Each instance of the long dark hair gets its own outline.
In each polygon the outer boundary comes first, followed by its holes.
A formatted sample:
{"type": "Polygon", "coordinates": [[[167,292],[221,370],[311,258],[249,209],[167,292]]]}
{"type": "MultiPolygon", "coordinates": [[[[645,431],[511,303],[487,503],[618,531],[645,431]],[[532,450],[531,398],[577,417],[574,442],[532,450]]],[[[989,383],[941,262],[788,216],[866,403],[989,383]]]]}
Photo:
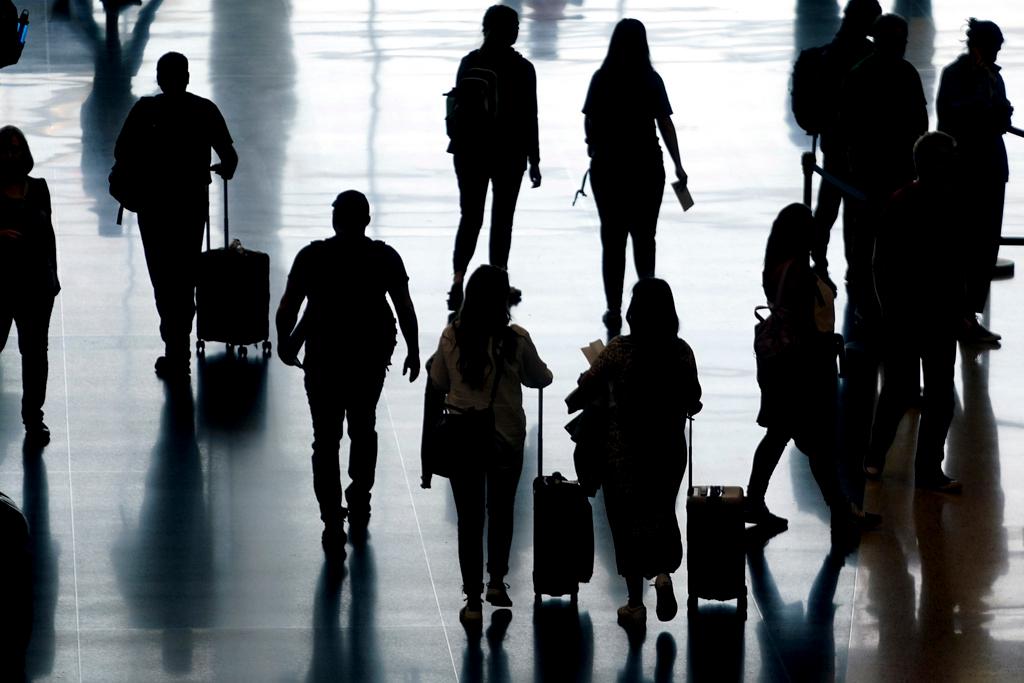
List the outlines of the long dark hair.
{"type": "Polygon", "coordinates": [[[464,381],[472,388],[481,388],[492,365],[488,352],[494,342],[500,346],[506,337],[504,333],[511,319],[509,311],[509,282],[507,272],[491,265],[482,265],[472,274],[466,286],[464,302],[453,325],[456,345],[459,351],[457,367],[464,381]]]}
{"type": "Polygon", "coordinates": [[[607,54],[601,66],[601,71],[608,75],[620,77],[653,71],[645,26],[638,20],[630,18],[624,18],[616,26],[611,37],[607,54]]]}
{"type": "Polygon", "coordinates": [[[785,261],[796,258],[802,258],[806,262],[809,258],[812,246],[814,227],[813,214],[805,204],[793,203],[782,209],[773,223],[766,247],[764,263],[764,276],[766,277],[785,261]]]}
{"type": "Polygon", "coordinates": [[[626,316],[630,329],[630,337],[642,343],[666,343],[674,341],[678,337],[679,321],[671,289],[666,281],[656,278],[645,278],[637,282],[632,291],[632,297],[626,316]]]}

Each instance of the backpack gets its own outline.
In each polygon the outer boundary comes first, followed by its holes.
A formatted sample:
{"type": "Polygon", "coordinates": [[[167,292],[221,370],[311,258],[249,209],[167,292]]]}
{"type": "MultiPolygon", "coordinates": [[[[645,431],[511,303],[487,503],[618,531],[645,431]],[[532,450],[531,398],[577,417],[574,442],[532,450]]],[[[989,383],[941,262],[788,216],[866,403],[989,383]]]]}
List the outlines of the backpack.
{"type": "Polygon", "coordinates": [[[793,67],[791,83],[791,108],[798,125],[810,135],[818,135],[825,128],[833,114],[834,103],[829,95],[830,90],[828,56],[829,45],[802,49],[793,67]]]}
{"type": "Polygon", "coordinates": [[[491,69],[480,67],[468,68],[455,87],[446,94],[447,101],[446,126],[448,136],[453,143],[462,146],[471,146],[484,143],[492,138],[498,114],[497,73],[491,69]]]}
{"type": "Polygon", "coordinates": [[[108,177],[110,195],[121,205],[117,221],[120,225],[123,209],[137,213],[146,201],[148,176],[146,156],[151,147],[152,129],[152,121],[155,109],[154,97],[144,97],[137,101],[123,127],[119,137],[121,154],[115,161],[108,177]]]}
{"type": "Polygon", "coordinates": [[[0,68],[15,64],[19,61],[24,49],[27,36],[28,16],[27,10],[23,12],[20,18],[17,9],[11,0],[0,0],[0,68]]]}

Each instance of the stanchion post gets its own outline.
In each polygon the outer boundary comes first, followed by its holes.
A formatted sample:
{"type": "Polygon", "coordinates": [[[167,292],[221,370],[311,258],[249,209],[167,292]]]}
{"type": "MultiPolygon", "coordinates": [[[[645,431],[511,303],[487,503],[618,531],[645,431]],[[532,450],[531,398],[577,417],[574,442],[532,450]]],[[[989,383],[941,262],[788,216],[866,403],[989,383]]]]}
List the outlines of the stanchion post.
{"type": "Polygon", "coordinates": [[[810,208],[812,201],[813,177],[814,170],[816,163],[814,152],[804,152],[801,158],[804,182],[803,189],[803,203],[810,208]]]}

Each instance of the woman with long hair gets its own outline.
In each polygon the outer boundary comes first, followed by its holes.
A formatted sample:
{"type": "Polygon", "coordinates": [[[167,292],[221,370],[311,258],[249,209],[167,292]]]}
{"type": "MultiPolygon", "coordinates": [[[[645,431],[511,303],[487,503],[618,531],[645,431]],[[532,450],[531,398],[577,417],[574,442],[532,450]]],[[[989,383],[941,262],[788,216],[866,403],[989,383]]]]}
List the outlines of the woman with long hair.
{"type": "Polygon", "coordinates": [[[657,597],[657,616],[664,622],[674,617],[677,607],[670,576],[682,563],[682,540],[676,513],[676,500],[686,466],[685,417],[699,412],[701,392],[694,355],[688,344],[678,337],[679,322],[671,289],[664,280],[649,278],[637,282],[626,317],[631,334],[614,338],[579,380],[579,390],[573,394],[570,410],[581,407],[610,390],[609,434],[603,469],[604,499],[614,544],[618,572],[626,580],[628,603],[618,609],[618,622],[627,628],[641,628],[646,622],[646,609],[643,603],[643,580],[654,578],[657,597]]]}
{"type": "Polygon", "coordinates": [[[522,386],[541,388],[550,385],[553,377],[526,330],[510,323],[508,274],[502,269],[487,265],[479,267],[468,280],[464,301],[454,322],[445,328],[430,366],[430,381],[446,395],[445,402],[456,410],[493,410],[493,438],[476,453],[466,454],[460,470],[449,477],[457,512],[459,560],[467,604],[459,612],[461,622],[474,626],[482,621],[483,565],[483,542],[485,510],[487,519],[487,601],[496,607],[512,606],[504,579],[507,574],[512,537],[515,495],[522,468],[526,428],[522,386]]]}
{"type": "Polygon", "coordinates": [[[767,430],[755,452],[745,500],[747,522],[766,525],[780,531],[788,527],[788,520],[771,513],[764,500],[770,478],[790,440],[808,457],[812,474],[831,513],[832,541],[845,544],[861,529],[877,526],[881,519],[878,515],[866,514],[848,500],[840,486],[836,453],[837,351],[836,338],[832,329],[819,329],[821,320],[830,318],[821,312],[832,307],[831,292],[813,271],[810,262],[815,226],[811,210],[803,204],[790,204],[777,215],[767,241],[762,278],[762,286],[779,329],[784,330],[787,343],[782,351],[769,357],[759,353],[757,360],[757,379],[762,394],[757,422],[767,430]]]}
{"type": "Polygon", "coordinates": [[[60,289],[57,273],[55,236],[52,224],[50,194],[45,180],[28,176],[35,165],[27,141],[21,130],[13,126],[4,126],[0,131],[0,294],[0,352],[5,347],[13,322],[18,332],[18,346],[22,359],[23,380],[22,415],[27,440],[37,445],[49,443],[50,432],[43,420],[48,368],[47,352],[49,323],[55,298],[60,289]]]}
{"type": "Polygon", "coordinates": [[[681,162],[676,133],[671,117],[672,111],[663,81],[651,64],[646,29],[639,20],[626,18],[615,27],[603,65],[593,75],[584,106],[586,141],[591,162],[590,179],[601,222],[602,268],[607,309],[603,319],[610,336],[618,335],[622,322],[621,309],[627,237],[632,238],[634,261],[638,278],[649,278],[655,275],[655,235],[665,183],[665,174],[656,126],[673,162],[676,177],[685,184],[687,177],[681,162]]]}

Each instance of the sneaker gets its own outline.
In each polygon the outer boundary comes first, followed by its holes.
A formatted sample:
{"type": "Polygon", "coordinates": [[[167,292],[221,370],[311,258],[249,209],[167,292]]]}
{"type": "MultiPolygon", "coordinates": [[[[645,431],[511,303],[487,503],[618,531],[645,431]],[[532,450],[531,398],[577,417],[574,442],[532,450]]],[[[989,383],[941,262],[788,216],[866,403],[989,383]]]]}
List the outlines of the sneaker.
{"type": "Polygon", "coordinates": [[[635,629],[642,629],[646,627],[646,621],[647,611],[645,605],[632,606],[627,603],[617,609],[617,620],[619,625],[628,630],[635,629]]]}
{"type": "Polygon", "coordinates": [[[175,361],[165,356],[159,356],[154,365],[154,370],[157,376],[165,381],[170,380],[178,380],[190,377],[190,363],[186,361],[175,361]]]}
{"type": "Polygon", "coordinates": [[[608,333],[608,337],[611,338],[620,335],[622,324],[622,318],[620,310],[611,310],[609,309],[603,314],[602,319],[608,333]]]}
{"type": "Polygon", "coordinates": [[[346,556],[346,551],[345,547],[347,540],[347,536],[343,529],[339,528],[335,529],[334,528],[328,529],[326,527],[322,533],[322,545],[324,552],[328,559],[335,559],[344,560],[346,556]]]}
{"type": "Polygon", "coordinates": [[[915,486],[920,489],[941,493],[957,495],[962,493],[963,488],[962,483],[958,480],[951,478],[940,472],[939,474],[933,477],[918,477],[915,481],[915,486]]]}
{"type": "Polygon", "coordinates": [[[770,512],[763,500],[755,500],[749,498],[744,501],[744,522],[757,525],[765,525],[769,527],[783,529],[788,529],[788,520],[770,512]]]}
{"type": "Polygon", "coordinates": [[[513,604],[507,591],[509,587],[508,584],[500,582],[488,582],[485,598],[488,603],[497,607],[511,607],[513,604]]]}
{"type": "Polygon", "coordinates": [[[51,436],[50,431],[45,423],[40,420],[34,423],[25,425],[25,440],[31,446],[45,446],[50,442],[51,436]]]}
{"type": "Polygon", "coordinates": [[[674,593],[671,579],[668,574],[659,574],[656,578],[654,584],[657,598],[656,609],[656,615],[660,621],[665,622],[672,620],[676,616],[678,605],[674,593]]]}
{"type": "Polygon", "coordinates": [[[462,282],[454,282],[449,291],[447,297],[447,306],[448,310],[457,313],[460,309],[463,301],[464,295],[463,285],[462,282]]]}
{"type": "Polygon", "coordinates": [[[459,622],[468,627],[478,627],[482,626],[482,604],[478,600],[468,603],[459,610],[459,622]]]}

